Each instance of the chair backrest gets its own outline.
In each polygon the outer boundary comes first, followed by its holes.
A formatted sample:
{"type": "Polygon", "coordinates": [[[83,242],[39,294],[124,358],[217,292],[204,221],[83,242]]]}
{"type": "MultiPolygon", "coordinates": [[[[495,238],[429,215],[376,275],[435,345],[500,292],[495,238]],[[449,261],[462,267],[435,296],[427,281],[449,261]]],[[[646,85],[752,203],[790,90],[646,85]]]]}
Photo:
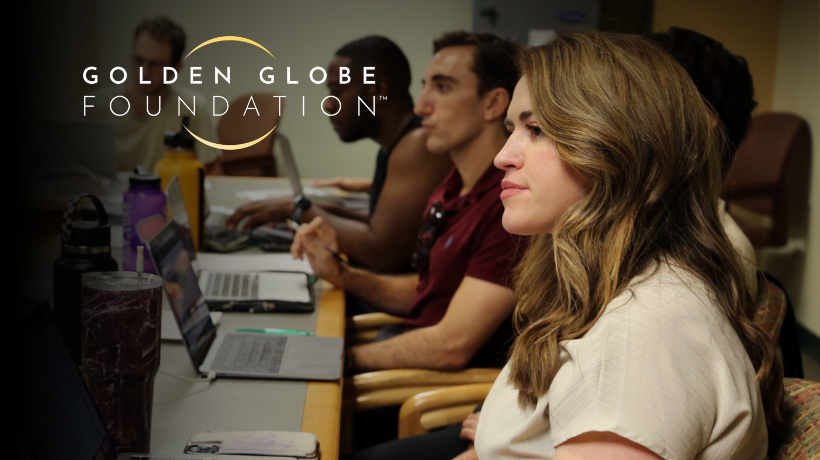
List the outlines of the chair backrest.
{"type": "Polygon", "coordinates": [[[771,336],[776,338],[782,358],[784,373],[784,377],[802,379],[804,375],[800,343],[798,337],[798,331],[794,308],[787,292],[780,281],[770,273],[764,272],[765,281],[761,279],[760,283],[767,288],[758,301],[755,322],[759,325],[771,336]]]}
{"type": "Polygon", "coordinates": [[[770,459],[775,460],[820,459],[820,397],[820,383],[801,379],[785,379],[783,401],[781,408],[784,420],[789,424],[789,434],[782,444],[769,446],[770,459]]]}
{"type": "Polygon", "coordinates": [[[785,186],[787,165],[790,159],[798,155],[807,155],[810,149],[810,138],[808,126],[803,119],[795,115],[783,113],[767,113],[754,117],[747,135],[738,147],[737,152],[724,184],[723,194],[729,204],[729,212],[735,219],[754,246],[781,246],[787,242],[786,192],[785,186]]]}
{"type": "Polygon", "coordinates": [[[776,342],[778,339],[786,316],[787,306],[787,297],[785,291],[777,284],[766,281],[760,294],[758,299],[754,318],[754,322],[759,326],[776,342]]]}
{"type": "MultiPolygon", "coordinates": [[[[258,138],[269,131],[280,122],[280,111],[279,102],[282,98],[276,98],[274,93],[253,93],[240,96],[231,102],[228,112],[221,117],[217,129],[217,133],[222,144],[242,144],[258,138]]],[[[272,154],[276,130],[272,134],[253,146],[243,149],[228,151],[223,151],[223,155],[211,169],[211,173],[227,175],[258,176],[277,176],[276,163],[272,154]]]]}

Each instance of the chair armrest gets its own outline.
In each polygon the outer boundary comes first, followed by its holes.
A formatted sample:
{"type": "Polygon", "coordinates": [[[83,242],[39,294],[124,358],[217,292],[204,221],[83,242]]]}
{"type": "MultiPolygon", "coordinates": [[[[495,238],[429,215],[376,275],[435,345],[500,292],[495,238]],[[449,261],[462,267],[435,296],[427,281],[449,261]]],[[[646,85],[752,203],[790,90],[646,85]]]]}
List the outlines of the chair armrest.
{"type": "Polygon", "coordinates": [[[477,384],[462,385],[420,393],[409,398],[402,404],[399,415],[399,439],[426,433],[434,429],[440,428],[450,424],[461,423],[468,415],[474,411],[476,406],[483,402],[492,387],[493,383],[475,383],[477,384]]]}
{"type": "Polygon", "coordinates": [[[494,368],[474,368],[453,372],[448,372],[414,369],[401,369],[371,372],[361,374],[345,379],[344,385],[345,391],[345,405],[347,410],[356,411],[403,404],[409,398],[417,394],[438,389],[468,384],[483,383],[493,383],[502,369],[494,368]]]}
{"type": "Polygon", "coordinates": [[[360,314],[346,319],[346,329],[349,331],[358,331],[368,329],[380,328],[389,325],[400,325],[405,323],[406,319],[382,313],[369,313],[365,314],[360,314]]]}
{"type": "Polygon", "coordinates": [[[376,338],[381,328],[390,325],[400,325],[405,324],[406,319],[382,313],[369,313],[367,314],[362,314],[347,318],[345,336],[349,345],[356,345],[373,342],[376,338]]]}

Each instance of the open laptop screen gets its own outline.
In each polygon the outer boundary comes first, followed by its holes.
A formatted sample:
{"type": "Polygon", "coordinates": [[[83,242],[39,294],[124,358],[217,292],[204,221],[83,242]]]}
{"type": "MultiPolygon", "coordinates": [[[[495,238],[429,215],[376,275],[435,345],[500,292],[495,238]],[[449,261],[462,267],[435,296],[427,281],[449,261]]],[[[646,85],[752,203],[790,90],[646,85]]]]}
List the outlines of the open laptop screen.
{"type": "Polygon", "coordinates": [[[196,368],[199,369],[215,336],[215,328],[210,318],[208,306],[201,291],[178,225],[174,220],[161,229],[149,243],[151,256],[164,281],[164,286],[170,300],[173,313],[179,327],[183,339],[196,368]]]}
{"type": "Polygon", "coordinates": [[[283,134],[278,134],[277,136],[280,142],[282,153],[282,157],[284,161],[287,174],[291,183],[294,195],[294,197],[299,196],[304,196],[301,185],[300,178],[289,140],[283,134]]]}
{"type": "Polygon", "coordinates": [[[38,460],[91,460],[111,458],[117,456],[78,369],[73,363],[48,306],[45,302],[27,312],[17,326],[21,356],[19,374],[23,382],[17,387],[21,393],[17,401],[27,458],[38,460]]]}

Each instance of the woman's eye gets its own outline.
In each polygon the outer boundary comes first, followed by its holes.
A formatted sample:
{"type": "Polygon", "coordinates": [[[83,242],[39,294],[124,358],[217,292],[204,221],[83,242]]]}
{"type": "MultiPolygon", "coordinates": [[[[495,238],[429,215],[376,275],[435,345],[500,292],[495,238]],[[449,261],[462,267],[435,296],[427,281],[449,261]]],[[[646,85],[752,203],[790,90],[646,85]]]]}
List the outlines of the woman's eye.
{"type": "Polygon", "coordinates": [[[449,91],[449,85],[445,84],[438,84],[438,87],[439,91],[444,92],[446,92],[448,89],[449,91]]]}
{"type": "Polygon", "coordinates": [[[540,137],[543,135],[543,131],[538,127],[533,125],[528,125],[528,130],[529,128],[532,137],[540,137]]]}

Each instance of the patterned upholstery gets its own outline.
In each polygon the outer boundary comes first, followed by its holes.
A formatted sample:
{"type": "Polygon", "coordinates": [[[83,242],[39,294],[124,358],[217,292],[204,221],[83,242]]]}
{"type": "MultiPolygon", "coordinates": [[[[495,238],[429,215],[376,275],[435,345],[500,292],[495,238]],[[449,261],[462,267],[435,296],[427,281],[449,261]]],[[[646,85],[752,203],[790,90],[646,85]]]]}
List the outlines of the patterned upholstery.
{"type": "Polygon", "coordinates": [[[785,319],[787,308],[787,298],[785,292],[773,282],[766,282],[764,291],[758,300],[757,306],[754,318],[755,323],[759,326],[771,337],[776,341],[778,338],[785,319]]]}
{"type": "Polygon", "coordinates": [[[820,459],[820,418],[820,383],[816,382],[798,379],[784,379],[784,403],[782,407],[784,419],[791,422],[788,444],[772,447],[776,447],[769,451],[775,453],[768,458],[776,460],[799,460],[820,459]]]}

